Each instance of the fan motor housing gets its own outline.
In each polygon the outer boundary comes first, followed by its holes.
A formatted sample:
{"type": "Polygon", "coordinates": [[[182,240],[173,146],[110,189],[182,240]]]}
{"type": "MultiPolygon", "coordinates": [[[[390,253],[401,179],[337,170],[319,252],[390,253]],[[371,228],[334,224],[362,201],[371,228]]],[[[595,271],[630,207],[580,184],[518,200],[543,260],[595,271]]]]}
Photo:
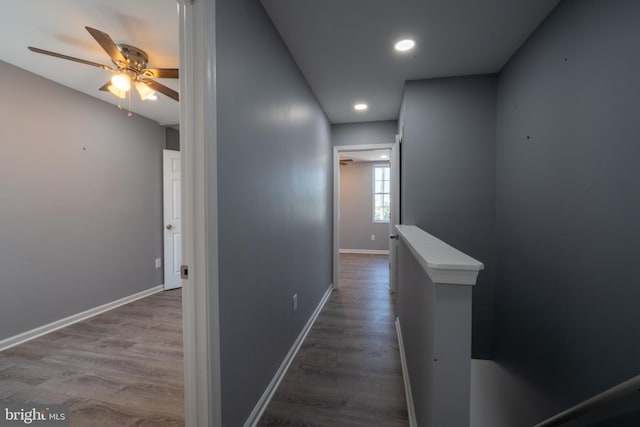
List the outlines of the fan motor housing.
{"type": "Polygon", "coordinates": [[[135,72],[138,73],[147,66],[148,62],[148,55],[142,50],[134,46],[129,45],[125,44],[119,44],[118,46],[122,54],[128,63],[124,64],[120,64],[116,63],[119,68],[126,68],[135,72]]]}

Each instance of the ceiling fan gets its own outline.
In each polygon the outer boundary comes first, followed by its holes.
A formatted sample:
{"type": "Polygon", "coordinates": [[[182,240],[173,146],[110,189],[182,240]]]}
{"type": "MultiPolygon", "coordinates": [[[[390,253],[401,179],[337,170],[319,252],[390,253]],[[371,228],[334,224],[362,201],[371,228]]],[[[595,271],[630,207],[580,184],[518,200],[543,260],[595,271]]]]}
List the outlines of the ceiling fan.
{"type": "Polygon", "coordinates": [[[116,68],[105,65],[30,46],[27,48],[34,52],[72,61],[100,68],[115,73],[109,82],[98,89],[105,91],[109,91],[121,99],[125,99],[133,84],[142,100],[155,99],[155,90],[179,102],[179,96],[178,92],[154,80],[156,78],[179,78],[179,68],[147,68],[148,62],[148,56],[142,49],[126,44],[116,44],[108,34],[99,30],[89,27],[85,28],[110,57],[116,68]]]}

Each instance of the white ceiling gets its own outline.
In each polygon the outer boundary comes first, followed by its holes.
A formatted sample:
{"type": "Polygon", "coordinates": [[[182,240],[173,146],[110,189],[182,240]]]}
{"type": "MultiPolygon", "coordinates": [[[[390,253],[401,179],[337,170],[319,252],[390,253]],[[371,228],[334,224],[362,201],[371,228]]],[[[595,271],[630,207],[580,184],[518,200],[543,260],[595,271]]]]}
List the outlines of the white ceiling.
{"type": "MultiPolygon", "coordinates": [[[[97,90],[111,78],[111,73],[98,68],[27,51],[28,45],[107,65],[113,65],[107,54],[83,27],[88,26],[107,32],[116,43],[125,43],[142,49],[149,55],[149,68],[175,68],[179,66],[178,45],[178,21],[176,0],[19,0],[3,4],[3,10],[0,16],[0,60],[7,62],[117,106],[119,99],[110,93],[97,90]]],[[[179,110],[177,102],[161,94],[156,101],[141,101],[134,92],[131,97],[133,112],[152,119],[163,125],[178,125],[179,110]]],[[[179,84],[177,79],[157,79],[161,83],[178,91],[179,84]]],[[[129,104],[123,100],[123,108],[129,104]]]]}
{"type": "MultiPolygon", "coordinates": [[[[404,80],[497,72],[557,3],[556,0],[261,0],[329,118],[334,123],[397,119],[404,80]],[[418,44],[412,53],[402,55],[393,51],[393,42],[407,36],[414,38],[418,44]],[[355,102],[367,102],[370,108],[364,113],[352,110],[355,102]]],[[[149,67],[170,68],[179,66],[177,0],[18,0],[4,5],[0,20],[0,59],[115,105],[119,100],[111,94],[97,90],[110,78],[110,73],[101,69],[30,52],[29,45],[111,66],[111,60],[84,28],[90,26],[108,33],[117,42],[136,46],[149,53],[149,67]]],[[[162,95],[154,102],[141,102],[134,93],[131,110],[165,125],[178,124],[178,103],[162,95]]],[[[178,90],[178,80],[160,79],[161,83],[178,90]]]]}
{"type": "Polygon", "coordinates": [[[488,73],[496,73],[555,6],[559,0],[261,0],[332,123],[398,119],[403,83],[407,80],[488,73]],[[393,48],[394,42],[403,37],[415,38],[416,44],[414,51],[408,54],[397,54],[393,48]],[[370,108],[364,112],[353,111],[355,102],[367,102],[370,108]]]}

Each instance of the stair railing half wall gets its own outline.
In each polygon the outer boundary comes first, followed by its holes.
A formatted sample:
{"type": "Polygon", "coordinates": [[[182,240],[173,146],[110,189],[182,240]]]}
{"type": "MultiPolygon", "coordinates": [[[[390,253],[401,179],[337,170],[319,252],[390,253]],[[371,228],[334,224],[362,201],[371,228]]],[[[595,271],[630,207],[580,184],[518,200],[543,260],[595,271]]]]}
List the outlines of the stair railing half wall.
{"type": "Polygon", "coordinates": [[[411,426],[430,427],[457,426],[456,427],[470,426],[471,334],[472,290],[479,272],[484,268],[483,264],[413,225],[397,225],[397,279],[396,302],[397,324],[411,426]]]}

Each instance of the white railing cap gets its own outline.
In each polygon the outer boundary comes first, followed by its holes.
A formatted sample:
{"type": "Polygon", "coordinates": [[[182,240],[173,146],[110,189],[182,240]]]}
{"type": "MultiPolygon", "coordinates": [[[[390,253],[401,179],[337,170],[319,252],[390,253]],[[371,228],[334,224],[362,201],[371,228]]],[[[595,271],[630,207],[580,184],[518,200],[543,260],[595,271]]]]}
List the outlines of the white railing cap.
{"type": "Polygon", "coordinates": [[[484,268],[484,264],[451,246],[414,225],[395,225],[399,235],[407,245],[420,264],[434,283],[475,285],[478,272],[484,268]]]}

